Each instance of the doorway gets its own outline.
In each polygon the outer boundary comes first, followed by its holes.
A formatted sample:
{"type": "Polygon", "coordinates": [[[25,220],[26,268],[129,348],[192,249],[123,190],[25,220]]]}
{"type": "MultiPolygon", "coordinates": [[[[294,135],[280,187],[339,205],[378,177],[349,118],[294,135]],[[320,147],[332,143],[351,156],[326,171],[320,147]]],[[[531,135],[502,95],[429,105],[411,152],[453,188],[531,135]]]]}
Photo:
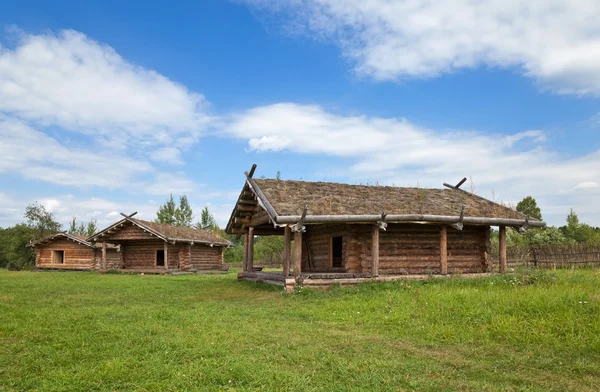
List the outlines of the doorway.
{"type": "Polygon", "coordinates": [[[157,250],[156,253],[156,266],[159,267],[164,267],[165,265],[164,250],[157,250]]]}

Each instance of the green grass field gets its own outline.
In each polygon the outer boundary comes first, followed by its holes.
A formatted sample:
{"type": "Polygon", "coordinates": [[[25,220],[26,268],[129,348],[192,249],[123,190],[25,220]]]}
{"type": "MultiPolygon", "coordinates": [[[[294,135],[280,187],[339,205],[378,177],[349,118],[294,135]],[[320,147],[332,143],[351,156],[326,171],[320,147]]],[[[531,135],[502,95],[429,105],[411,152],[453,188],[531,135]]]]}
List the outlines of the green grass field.
{"type": "Polygon", "coordinates": [[[211,275],[151,276],[65,272],[12,272],[0,270],[0,390],[63,390],[67,391],[118,390],[482,390],[598,390],[600,386],[600,271],[563,271],[509,275],[470,280],[457,279],[370,284],[321,292],[302,290],[286,295],[277,288],[236,281],[235,274],[211,275]]]}

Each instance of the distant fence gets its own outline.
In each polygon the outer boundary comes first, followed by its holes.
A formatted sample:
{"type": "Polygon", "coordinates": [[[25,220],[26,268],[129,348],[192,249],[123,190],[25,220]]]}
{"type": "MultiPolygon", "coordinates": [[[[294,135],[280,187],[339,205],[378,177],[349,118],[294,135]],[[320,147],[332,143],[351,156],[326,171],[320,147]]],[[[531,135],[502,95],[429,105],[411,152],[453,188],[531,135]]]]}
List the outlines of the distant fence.
{"type": "MultiPolygon", "coordinates": [[[[600,245],[580,244],[546,244],[548,245],[512,246],[507,248],[507,262],[509,266],[524,266],[546,268],[563,268],[600,266],[600,245]]],[[[493,260],[498,262],[498,250],[493,248],[492,255],[493,260]]]]}

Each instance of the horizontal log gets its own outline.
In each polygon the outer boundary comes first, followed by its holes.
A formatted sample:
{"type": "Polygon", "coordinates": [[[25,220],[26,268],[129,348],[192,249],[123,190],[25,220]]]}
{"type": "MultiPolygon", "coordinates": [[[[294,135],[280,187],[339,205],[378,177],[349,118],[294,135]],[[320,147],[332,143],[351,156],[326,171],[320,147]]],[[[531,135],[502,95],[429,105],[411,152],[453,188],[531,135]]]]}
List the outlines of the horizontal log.
{"type": "MultiPolygon", "coordinates": [[[[306,215],[304,223],[365,223],[376,222],[381,219],[381,215],[306,215]]],[[[386,216],[386,222],[423,222],[452,224],[458,222],[459,216],[430,215],[416,214],[402,214],[398,215],[392,214],[386,216]]],[[[466,225],[506,226],[520,227],[524,225],[525,219],[492,218],[480,217],[464,217],[463,222],[466,225]]],[[[301,216],[297,215],[291,216],[278,216],[276,220],[277,224],[287,224],[296,223],[300,220],[301,216]]],[[[545,222],[541,221],[528,221],[530,227],[545,227],[545,222]]]]}

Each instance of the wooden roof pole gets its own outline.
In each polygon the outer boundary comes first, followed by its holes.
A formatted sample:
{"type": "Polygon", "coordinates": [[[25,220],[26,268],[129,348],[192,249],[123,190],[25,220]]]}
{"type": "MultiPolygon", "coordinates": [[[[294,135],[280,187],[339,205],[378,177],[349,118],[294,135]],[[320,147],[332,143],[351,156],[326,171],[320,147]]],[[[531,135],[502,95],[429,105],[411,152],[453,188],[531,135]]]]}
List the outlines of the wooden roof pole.
{"type": "Polygon", "coordinates": [[[446,275],[448,273],[447,256],[447,227],[444,225],[442,225],[440,231],[440,271],[442,275],[446,275]]]}
{"type": "Polygon", "coordinates": [[[507,263],[506,242],[506,227],[504,226],[500,226],[499,229],[499,256],[500,272],[505,274],[506,270],[507,263]]]}
{"type": "Polygon", "coordinates": [[[253,272],[253,268],[254,246],[254,227],[250,226],[248,229],[248,255],[247,262],[248,266],[247,267],[249,272],[253,272]]]}
{"type": "Polygon", "coordinates": [[[291,229],[287,224],[284,228],[284,260],[283,271],[284,277],[288,277],[290,273],[291,248],[291,229]]]}

